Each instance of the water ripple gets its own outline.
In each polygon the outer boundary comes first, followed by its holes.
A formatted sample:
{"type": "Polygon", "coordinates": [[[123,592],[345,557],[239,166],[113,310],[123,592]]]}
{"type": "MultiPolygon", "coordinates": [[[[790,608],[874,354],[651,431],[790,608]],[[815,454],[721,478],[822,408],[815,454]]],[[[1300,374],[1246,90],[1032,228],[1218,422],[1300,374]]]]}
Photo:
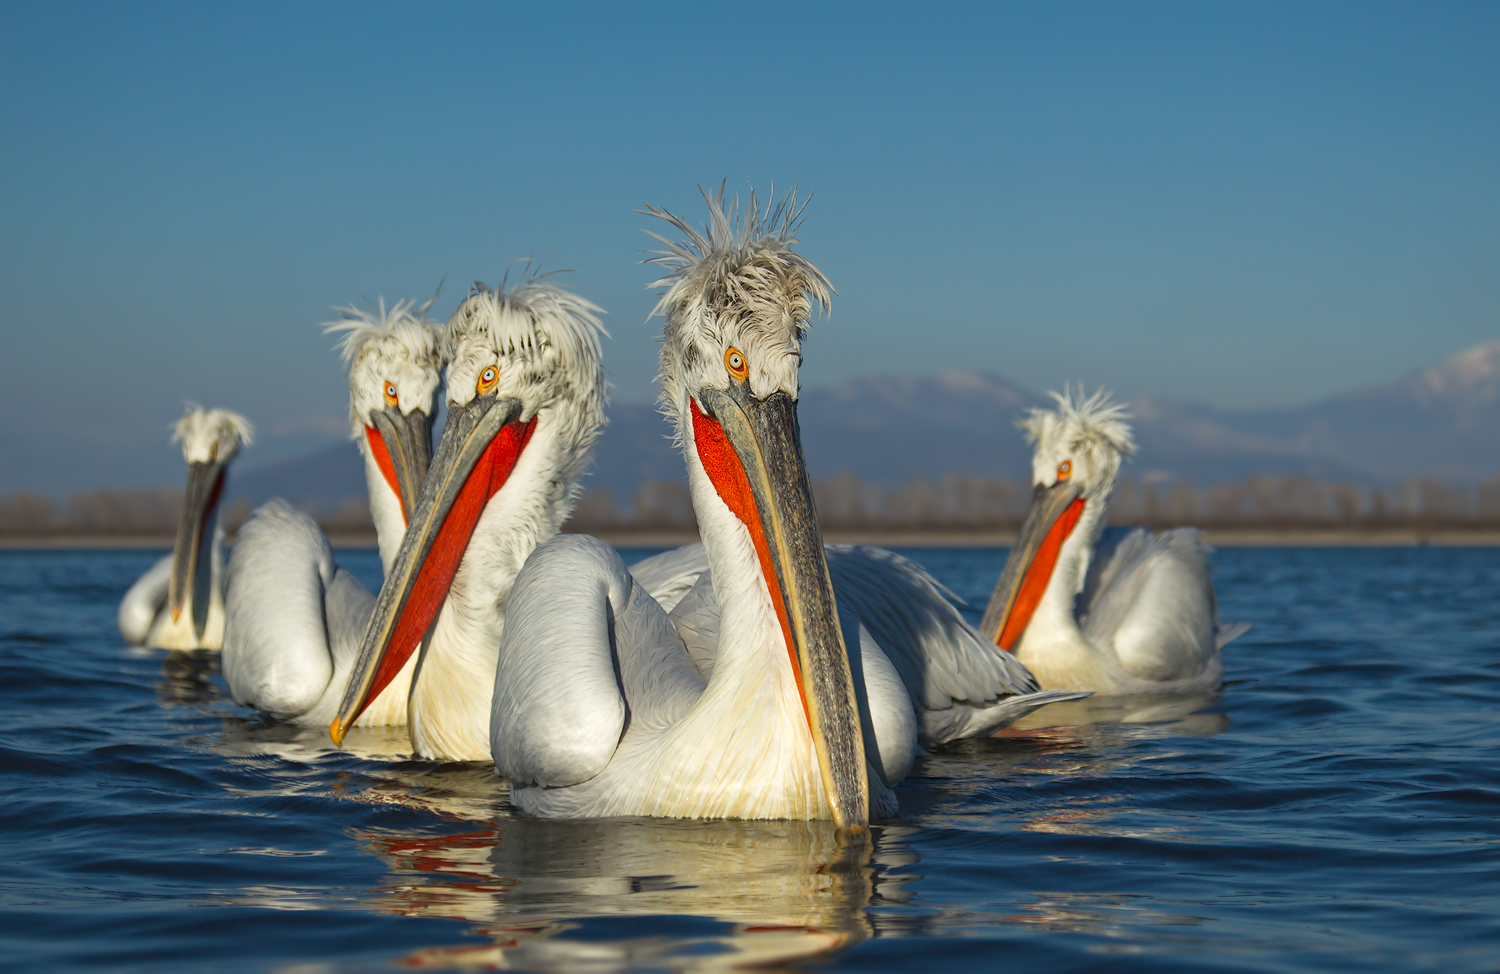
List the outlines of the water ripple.
{"type": "MultiPolygon", "coordinates": [[[[269,722],[227,701],[214,655],[127,651],[113,630],[118,595],[159,553],[0,552],[0,766],[9,799],[1,808],[0,926],[14,967],[361,971],[372,967],[689,970],[808,962],[849,969],[1166,970],[1494,970],[1500,957],[1494,890],[1500,875],[1500,602],[1500,551],[1230,550],[1216,554],[1221,614],[1255,627],[1228,650],[1225,691],[1195,699],[1090,700],[1053,708],[992,740],[957,742],[925,756],[899,790],[901,818],[875,826],[871,843],[849,843],[822,823],[538,822],[511,812],[506,787],[486,766],[410,761],[402,732],[355,731],[344,751],[330,748],[325,732],[269,722]]],[[[911,551],[978,612],[1003,559],[1002,551],[911,551]]],[[[380,576],[373,552],[341,555],[370,585],[380,576]]]]}

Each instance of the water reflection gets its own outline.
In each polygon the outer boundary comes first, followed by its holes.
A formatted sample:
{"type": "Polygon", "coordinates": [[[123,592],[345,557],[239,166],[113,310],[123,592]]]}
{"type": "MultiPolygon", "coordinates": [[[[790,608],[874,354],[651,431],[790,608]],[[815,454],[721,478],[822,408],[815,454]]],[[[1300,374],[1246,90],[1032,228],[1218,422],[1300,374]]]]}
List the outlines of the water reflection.
{"type": "MultiPolygon", "coordinates": [[[[816,956],[860,942],[873,932],[864,910],[874,901],[901,902],[904,876],[878,880],[872,858],[882,846],[890,848],[889,864],[912,861],[893,828],[872,840],[849,842],[828,823],[685,821],[643,819],[555,822],[519,818],[509,807],[506,783],[486,764],[440,764],[411,760],[405,728],[352,730],[343,749],[333,749],[324,730],[235,715],[219,717],[220,732],[196,738],[207,749],[231,759],[248,774],[230,790],[243,795],[327,794],[359,803],[399,805],[431,813],[434,822],[461,822],[460,830],[448,834],[380,828],[355,831],[360,849],[381,859],[391,878],[373,888],[371,907],[395,915],[449,918],[470,922],[484,942],[429,947],[400,958],[401,965],[425,968],[586,967],[607,970],[644,966],[686,971],[773,964],[816,956]]],[[[223,702],[213,659],[167,659],[159,688],[162,701],[223,702]]],[[[301,909],[301,897],[257,888],[246,901],[301,909]]]]}
{"type": "MultiPolygon", "coordinates": [[[[275,755],[302,763],[314,761],[338,752],[329,739],[326,727],[285,723],[263,716],[236,716],[221,719],[223,735],[209,742],[211,749],[226,756],[275,755]]],[[[191,705],[206,711],[215,703],[234,705],[215,678],[220,674],[220,653],[213,651],[169,651],[162,659],[162,680],[156,684],[159,701],[166,706],[191,705]]],[[[351,728],[342,752],[362,759],[382,761],[403,760],[412,754],[406,727],[357,727],[351,728]]]]}
{"type": "Polygon", "coordinates": [[[1056,892],[1036,893],[1030,900],[1017,904],[1022,912],[1003,918],[1009,922],[1025,924],[1054,932],[1086,933],[1101,936],[1115,937],[1134,934],[1140,925],[1192,927],[1204,924],[1205,918],[1191,914],[1163,912],[1154,897],[1120,892],[1056,892]]]}
{"type": "Polygon", "coordinates": [[[315,762],[330,757],[349,757],[378,762],[404,761],[410,758],[412,752],[407,728],[403,726],[351,728],[342,747],[334,747],[326,726],[283,723],[268,717],[235,717],[221,719],[222,735],[211,745],[215,751],[226,756],[275,755],[299,763],[315,762]]]}
{"type": "MultiPolygon", "coordinates": [[[[222,694],[212,678],[218,673],[219,653],[197,650],[193,651],[169,651],[162,659],[162,669],[163,679],[157,685],[158,700],[165,706],[198,705],[218,699],[222,694]]],[[[154,654],[158,650],[149,650],[154,654]]]]}
{"type": "Polygon", "coordinates": [[[1139,696],[1112,696],[1102,695],[1050,705],[1028,715],[1000,733],[1013,735],[1043,728],[1059,729],[1100,724],[1123,725],[1154,725],[1153,731],[1176,735],[1206,737],[1223,732],[1230,724],[1226,714],[1206,711],[1217,701],[1218,693],[1194,693],[1190,694],[1139,696]]]}
{"type": "MultiPolygon", "coordinates": [[[[158,694],[165,707],[192,706],[217,720],[217,732],[195,735],[193,743],[231,760],[239,774],[225,789],[236,797],[326,796],[354,804],[403,806],[428,815],[364,817],[358,827],[342,824],[336,811],[325,822],[332,845],[307,854],[339,855],[337,836],[353,836],[359,853],[379,859],[386,877],[358,897],[364,906],[390,915],[453,919],[470,925],[470,937],[405,953],[397,963],[418,968],[626,969],[698,970],[786,964],[829,955],[872,937],[931,933],[944,923],[941,905],[914,903],[918,838],[949,830],[949,850],[969,848],[974,824],[1023,834],[1194,841],[1192,823],[1145,819],[1109,776],[1167,752],[1132,746],[1153,740],[1217,734],[1228,725],[1211,696],[1168,698],[1095,698],[1050,708],[995,739],[959,742],[924,758],[900,796],[907,823],[877,827],[870,841],[850,843],[827,823],[630,820],[552,822],[521,818],[509,807],[507,787],[488,764],[441,764],[411,760],[405,728],[353,729],[343,749],[333,748],[323,727],[300,727],[256,717],[230,705],[217,679],[217,654],[173,653],[163,658],[158,694]],[[1015,783],[1044,776],[1063,787],[1043,795],[1015,783]]],[[[1124,895],[1035,891],[994,919],[1054,930],[1120,936],[1144,923],[1174,925],[1196,920],[1164,914],[1124,895]]],[[[243,903],[280,909],[326,908],[326,889],[290,883],[242,887],[243,903]]]]}
{"type": "MultiPolygon", "coordinates": [[[[657,967],[692,970],[778,963],[819,955],[865,940],[873,931],[864,910],[877,899],[877,872],[871,861],[883,840],[848,841],[828,823],[693,821],[637,819],[561,822],[516,818],[453,834],[436,836],[373,831],[361,836],[361,845],[384,861],[393,878],[379,888],[378,908],[400,915],[456,918],[473,922],[490,943],[429,948],[409,955],[402,963],[423,967],[657,967]]],[[[900,899],[899,882],[889,891],[900,899]]]]}

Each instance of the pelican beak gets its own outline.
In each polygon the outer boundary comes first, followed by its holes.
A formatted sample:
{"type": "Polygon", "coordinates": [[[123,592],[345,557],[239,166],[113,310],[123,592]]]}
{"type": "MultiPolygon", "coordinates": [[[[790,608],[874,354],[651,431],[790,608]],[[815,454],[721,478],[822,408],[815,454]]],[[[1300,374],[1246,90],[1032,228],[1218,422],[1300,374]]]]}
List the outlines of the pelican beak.
{"type": "Polygon", "coordinates": [[[217,460],[205,462],[189,462],[188,477],[179,524],[175,540],[171,575],[169,582],[168,607],[173,621],[177,623],[190,594],[194,595],[194,616],[207,620],[209,558],[207,549],[212,533],[209,529],[222,494],[225,478],[225,465],[217,460]],[[205,577],[199,580],[200,571],[205,577]]]}
{"type": "Polygon", "coordinates": [[[756,400],[745,383],[733,383],[729,390],[703,389],[691,407],[695,448],[720,497],[749,529],[781,625],[836,824],[854,834],[866,830],[869,821],[867,769],[856,695],[802,450],[795,400],[782,391],[756,400]]]}
{"type": "Polygon", "coordinates": [[[1027,513],[981,622],[980,632],[1008,652],[1017,644],[1047,588],[1062,545],[1077,525],[1085,504],[1081,486],[1070,481],[1060,481],[1050,486],[1038,485],[1027,513]]]}
{"type": "Polygon", "coordinates": [[[536,418],[520,423],[523,406],[517,399],[480,396],[463,406],[450,408],[440,443],[430,465],[401,545],[377,598],[340,708],[329,729],[336,745],[368,705],[397,675],[422,641],[441,608],[471,536],[488,501],[504,485],[536,425],[536,418]]]}
{"type": "Polygon", "coordinates": [[[377,465],[400,502],[403,516],[409,524],[432,457],[431,444],[432,418],[420,408],[404,415],[398,406],[370,412],[366,433],[367,442],[377,465]]]}

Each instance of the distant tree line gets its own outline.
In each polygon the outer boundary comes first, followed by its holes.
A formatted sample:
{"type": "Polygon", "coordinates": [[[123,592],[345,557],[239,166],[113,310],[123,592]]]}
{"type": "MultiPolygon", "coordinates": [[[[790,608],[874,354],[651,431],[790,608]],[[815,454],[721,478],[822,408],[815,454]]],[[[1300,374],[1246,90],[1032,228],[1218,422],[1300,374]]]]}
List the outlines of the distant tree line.
{"type": "MultiPolygon", "coordinates": [[[[0,534],[11,536],[154,536],[175,534],[182,503],[182,490],[162,486],[152,490],[96,491],[72,495],[62,502],[46,496],[22,492],[0,499],[0,534]]],[[[226,521],[234,522],[233,516],[226,516],[226,521]]]]}
{"type": "MultiPolygon", "coordinates": [[[[1288,477],[1254,476],[1241,483],[1198,488],[1184,481],[1124,480],[1117,484],[1108,509],[1111,524],[1142,524],[1158,529],[1192,525],[1209,529],[1339,530],[1426,529],[1500,529],[1500,474],[1474,488],[1457,487],[1430,480],[1414,480],[1390,487],[1363,488],[1351,484],[1318,482],[1298,475],[1288,477]]],[[[865,482],[848,472],[813,484],[819,517],[825,528],[854,532],[865,530],[955,531],[970,530],[1004,531],[1017,529],[1030,503],[1033,489],[1009,480],[952,475],[936,480],[918,477],[891,491],[865,482]]],[[[595,488],[583,494],[570,525],[571,530],[640,531],[690,529],[695,525],[688,489],[684,484],[652,482],[641,485],[623,505],[608,488],[595,488]]]]}
{"type": "MultiPolygon", "coordinates": [[[[181,512],[182,490],[165,486],[149,490],[97,491],[75,494],[60,502],[50,497],[24,492],[0,498],[0,537],[67,537],[148,538],[174,536],[181,512]]],[[[329,535],[373,535],[373,525],[366,498],[348,498],[334,505],[309,511],[329,535]]],[[[233,535],[251,514],[251,503],[243,498],[232,502],[222,511],[226,531],[233,535]]]]}
{"type": "MultiPolygon", "coordinates": [[[[1190,525],[1212,530],[1500,530],[1500,474],[1470,489],[1422,479],[1374,489],[1299,477],[1254,476],[1240,483],[1198,488],[1184,481],[1122,480],[1115,488],[1108,513],[1111,524],[1142,524],[1158,529],[1190,525]]],[[[1007,531],[1019,527],[1033,490],[1009,480],[952,475],[939,479],[916,478],[891,491],[845,473],[813,484],[818,513],[825,528],[840,531],[1007,531]]],[[[0,537],[161,537],[176,532],[182,491],[165,487],[149,490],[78,493],[62,501],[27,492],[0,498],[0,537]]],[[[583,492],[567,530],[619,533],[686,532],[696,528],[687,485],[673,482],[646,482],[622,501],[607,487],[583,492]]],[[[365,499],[351,497],[328,509],[312,511],[329,535],[368,535],[374,531],[365,499]]],[[[226,528],[233,534],[251,513],[248,502],[240,499],[225,510],[226,528]]]]}

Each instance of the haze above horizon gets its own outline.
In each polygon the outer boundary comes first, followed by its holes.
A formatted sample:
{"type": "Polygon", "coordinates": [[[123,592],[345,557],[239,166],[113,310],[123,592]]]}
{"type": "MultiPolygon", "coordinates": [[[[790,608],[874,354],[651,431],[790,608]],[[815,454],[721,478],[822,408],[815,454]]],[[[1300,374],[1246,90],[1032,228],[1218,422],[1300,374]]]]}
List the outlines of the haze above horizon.
{"type": "Polygon", "coordinates": [[[1074,4],[927,8],[759,6],[753,19],[706,7],[503,9],[496,7],[8,7],[0,13],[0,116],[8,136],[0,155],[0,252],[6,424],[39,464],[54,450],[159,448],[183,398],[241,409],[268,433],[337,429],[347,406],[338,360],[316,325],[359,297],[425,297],[447,278],[434,312],[446,317],[475,278],[494,284],[518,256],[576,270],[570,280],[610,312],[607,360],[618,401],[650,398],[656,350],[640,203],[650,201],[702,222],[697,186],[815,191],[801,245],[839,289],[834,314],[809,339],[803,380],[818,385],[865,373],[992,371],[1039,390],[1072,381],[1229,407],[1298,404],[1394,377],[1500,335],[1500,109],[1500,7],[1351,4],[1315,5],[1074,4]]]}

